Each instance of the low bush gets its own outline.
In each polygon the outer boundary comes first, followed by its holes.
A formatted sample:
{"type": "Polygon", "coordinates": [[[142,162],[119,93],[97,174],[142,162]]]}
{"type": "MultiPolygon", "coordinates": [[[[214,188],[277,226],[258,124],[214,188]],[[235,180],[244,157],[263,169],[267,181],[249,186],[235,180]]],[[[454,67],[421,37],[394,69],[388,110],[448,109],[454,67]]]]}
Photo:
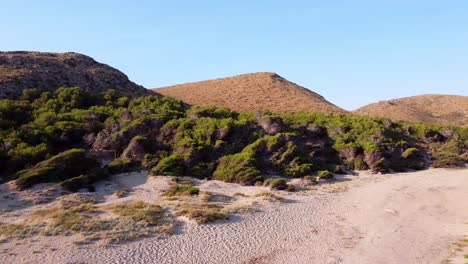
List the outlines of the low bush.
{"type": "Polygon", "coordinates": [[[255,183],[257,179],[257,177],[261,176],[260,171],[255,166],[255,159],[248,153],[240,153],[232,155],[226,156],[221,158],[217,167],[213,174],[213,179],[218,180],[229,182],[234,182],[242,184],[246,184],[251,185],[255,183]]]}
{"type": "Polygon", "coordinates": [[[110,174],[126,173],[129,172],[136,171],[140,169],[141,169],[140,163],[136,161],[131,159],[123,158],[118,158],[113,161],[109,164],[107,166],[107,170],[108,168],[110,174]]]}
{"type": "Polygon", "coordinates": [[[288,189],[287,188],[288,186],[285,179],[281,178],[272,178],[265,180],[264,185],[265,186],[267,186],[273,189],[282,190],[288,189]]]}
{"type": "Polygon", "coordinates": [[[318,171],[317,173],[317,177],[318,175],[319,179],[330,179],[334,178],[333,173],[331,173],[331,172],[327,170],[322,170],[324,171],[318,171]]]}
{"type": "Polygon", "coordinates": [[[181,185],[177,184],[169,188],[164,194],[164,196],[170,196],[168,197],[175,196],[187,196],[198,195],[200,190],[198,189],[200,188],[190,185],[181,185]]]}
{"type": "Polygon", "coordinates": [[[93,158],[87,155],[84,149],[72,149],[61,153],[37,164],[33,168],[22,170],[16,174],[17,179],[16,182],[17,186],[21,188],[27,188],[33,186],[34,184],[46,182],[59,182],[76,177],[81,175],[85,175],[92,170],[99,167],[100,164],[93,158]]]}
{"type": "Polygon", "coordinates": [[[178,154],[174,154],[170,156],[162,159],[155,167],[151,169],[151,174],[153,175],[174,176],[183,176],[185,172],[185,167],[183,158],[179,155],[178,154]]]}

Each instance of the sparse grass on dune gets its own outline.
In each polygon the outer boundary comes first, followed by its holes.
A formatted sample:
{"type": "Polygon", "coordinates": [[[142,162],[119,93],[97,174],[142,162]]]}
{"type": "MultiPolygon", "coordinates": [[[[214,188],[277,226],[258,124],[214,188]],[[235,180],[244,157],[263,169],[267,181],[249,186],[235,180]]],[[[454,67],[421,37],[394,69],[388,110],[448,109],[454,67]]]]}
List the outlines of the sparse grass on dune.
{"type": "Polygon", "coordinates": [[[76,243],[87,243],[98,240],[105,241],[105,244],[114,243],[131,240],[160,233],[170,234],[172,230],[173,221],[161,206],[138,201],[123,204],[100,206],[90,203],[79,204],[80,201],[65,200],[56,202],[45,208],[37,210],[26,216],[23,220],[18,223],[0,223],[0,236],[4,239],[19,239],[41,235],[47,236],[64,235],[80,235],[84,238],[76,243]]]}
{"type": "Polygon", "coordinates": [[[199,224],[203,224],[220,220],[227,220],[229,217],[227,212],[223,210],[221,206],[214,204],[192,204],[184,203],[186,204],[181,204],[175,208],[175,216],[185,216],[195,221],[199,224]]]}
{"type": "Polygon", "coordinates": [[[267,200],[272,201],[286,202],[285,201],[287,200],[284,197],[277,195],[271,192],[261,192],[257,194],[256,193],[255,197],[260,197],[267,200]]]}

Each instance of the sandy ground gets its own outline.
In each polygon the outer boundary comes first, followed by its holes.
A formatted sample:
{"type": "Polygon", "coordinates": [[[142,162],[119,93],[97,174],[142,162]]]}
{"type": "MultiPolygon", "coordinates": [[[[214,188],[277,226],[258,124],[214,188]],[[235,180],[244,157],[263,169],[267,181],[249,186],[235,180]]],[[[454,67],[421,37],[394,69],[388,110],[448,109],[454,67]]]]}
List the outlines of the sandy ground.
{"type": "MultiPolygon", "coordinates": [[[[175,235],[165,239],[149,238],[104,248],[94,244],[78,246],[69,243],[74,237],[39,237],[27,240],[0,243],[0,263],[242,263],[247,264],[282,263],[464,263],[468,261],[463,255],[468,253],[468,246],[457,251],[453,243],[468,238],[468,170],[431,169],[425,171],[387,175],[371,175],[365,172],[357,176],[345,176],[332,183],[321,185],[310,191],[293,193],[279,192],[289,200],[285,203],[267,203],[258,205],[258,212],[235,215],[228,221],[204,225],[186,222],[180,225],[175,235]]],[[[143,174],[137,174],[132,177],[119,177],[112,183],[104,183],[96,189],[104,198],[104,203],[119,202],[118,198],[111,194],[113,190],[121,188],[133,189],[129,196],[121,199],[150,201],[156,199],[167,185],[167,181],[162,177],[148,178],[143,174]]],[[[200,189],[230,195],[239,192],[250,195],[263,191],[265,187],[247,187],[215,181],[200,182],[200,189]]],[[[6,205],[6,200],[0,200],[0,204],[6,205]]]]}

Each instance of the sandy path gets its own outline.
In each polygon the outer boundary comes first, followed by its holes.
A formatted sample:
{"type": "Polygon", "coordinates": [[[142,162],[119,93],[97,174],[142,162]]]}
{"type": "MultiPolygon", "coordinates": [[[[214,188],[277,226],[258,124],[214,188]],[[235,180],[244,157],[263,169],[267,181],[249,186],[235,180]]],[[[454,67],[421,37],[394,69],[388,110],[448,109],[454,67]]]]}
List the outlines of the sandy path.
{"type": "Polygon", "coordinates": [[[435,169],[420,172],[379,176],[359,176],[347,181],[323,187],[321,190],[348,189],[340,192],[315,191],[311,194],[298,193],[287,197],[292,201],[285,204],[275,203],[268,205],[262,212],[236,217],[229,222],[206,225],[187,224],[175,235],[167,239],[145,239],[104,249],[91,244],[80,248],[64,243],[63,239],[41,238],[39,242],[11,242],[0,244],[0,263],[189,263],[247,263],[251,264],[276,263],[439,263],[451,254],[450,244],[468,235],[468,170],[451,170],[435,169]]]}

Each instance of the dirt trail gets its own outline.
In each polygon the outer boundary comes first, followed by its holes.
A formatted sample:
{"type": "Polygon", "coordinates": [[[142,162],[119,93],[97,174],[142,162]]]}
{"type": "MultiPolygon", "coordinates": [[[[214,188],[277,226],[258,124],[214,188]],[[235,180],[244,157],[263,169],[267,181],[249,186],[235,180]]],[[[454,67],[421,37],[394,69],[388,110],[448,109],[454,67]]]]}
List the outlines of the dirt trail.
{"type": "MultiPolygon", "coordinates": [[[[468,235],[468,170],[431,169],[426,171],[379,176],[364,174],[360,176],[347,176],[344,181],[320,187],[311,193],[298,193],[287,196],[290,201],[286,203],[271,203],[260,212],[235,217],[228,222],[205,225],[187,224],[173,236],[167,239],[144,239],[131,243],[104,248],[93,245],[86,245],[79,248],[65,243],[67,238],[41,238],[37,241],[27,241],[19,244],[9,243],[0,244],[0,249],[4,250],[0,256],[0,263],[200,263],[246,263],[251,264],[280,263],[440,263],[454,254],[452,244],[468,235]]],[[[468,254],[466,246],[463,252],[458,252],[458,256],[468,254]]],[[[463,256],[457,260],[463,263],[463,256]]],[[[209,190],[209,183],[204,187],[209,190]]]]}

